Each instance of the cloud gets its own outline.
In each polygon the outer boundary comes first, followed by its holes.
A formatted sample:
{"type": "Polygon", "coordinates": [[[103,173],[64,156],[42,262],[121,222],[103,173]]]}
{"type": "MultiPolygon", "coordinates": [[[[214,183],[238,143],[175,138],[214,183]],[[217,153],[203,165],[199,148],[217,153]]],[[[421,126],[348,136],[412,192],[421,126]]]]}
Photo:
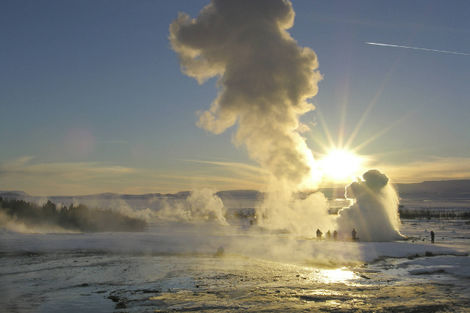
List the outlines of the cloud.
{"type": "Polygon", "coordinates": [[[213,76],[218,78],[219,93],[209,109],[200,113],[198,126],[216,134],[220,134],[234,125],[238,126],[235,136],[236,145],[245,145],[251,157],[278,179],[289,181],[293,187],[311,179],[311,165],[313,158],[303,138],[298,131],[306,127],[299,127],[299,117],[315,108],[307,100],[316,95],[318,89],[317,84],[323,78],[317,70],[318,65],[316,53],[307,47],[300,47],[287,31],[293,25],[295,13],[289,0],[248,0],[228,1],[214,0],[202,10],[196,19],[182,12],[170,26],[170,40],[173,50],[178,53],[183,73],[202,83],[213,76]]]}
{"type": "Polygon", "coordinates": [[[228,169],[238,173],[242,173],[248,176],[256,175],[257,177],[262,176],[266,176],[270,173],[268,171],[258,166],[255,166],[244,163],[236,162],[218,161],[196,160],[187,160],[185,161],[203,164],[212,165],[228,169]]]}
{"type": "Polygon", "coordinates": [[[37,194],[47,195],[68,193],[79,194],[95,192],[102,189],[98,188],[99,182],[109,182],[110,189],[114,187],[117,181],[125,177],[135,174],[137,170],[132,168],[115,165],[107,165],[96,162],[62,162],[50,163],[34,162],[34,157],[28,156],[0,163],[0,189],[18,189],[37,194]]]}
{"type": "Polygon", "coordinates": [[[96,162],[35,162],[35,158],[31,156],[25,156],[0,163],[0,190],[21,190],[34,195],[77,195],[107,192],[126,193],[173,192],[198,188],[211,188],[216,190],[239,189],[261,189],[265,183],[266,172],[258,167],[246,164],[234,162],[207,161],[199,160],[190,160],[190,162],[207,165],[203,168],[197,166],[181,169],[167,169],[135,168],[116,165],[112,165],[96,162]]]}
{"type": "Polygon", "coordinates": [[[49,175],[59,175],[70,178],[85,176],[92,177],[98,177],[104,175],[119,175],[133,173],[135,170],[131,168],[120,166],[105,166],[99,163],[93,162],[74,162],[52,163],[29,163],[34,159],[30,158],[27,159],[21,158],[12,163],[0,164],[0,176],[17,175],[39,175],[45,177],[49,175]]]}
{"type": "Polygon", "coordinates": [[[470,179],[470,157],[438,157],[434,156],[422,160],[399,164],[388,164],[376,165],[381,169],[387,173],[392,178],[394,182],[419,182],[427,180],[465,179],[470,179]]]}

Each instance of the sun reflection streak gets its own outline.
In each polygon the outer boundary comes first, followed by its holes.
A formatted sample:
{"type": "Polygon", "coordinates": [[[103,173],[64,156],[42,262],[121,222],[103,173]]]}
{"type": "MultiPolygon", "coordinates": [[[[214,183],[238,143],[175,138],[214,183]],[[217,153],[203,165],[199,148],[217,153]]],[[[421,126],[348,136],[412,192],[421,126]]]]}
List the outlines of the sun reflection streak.
{"type": "Polygon", "coordinates": [[[343,268],[331,269],[319,269],[315,274],[315,278],[321,282],[326,283],[345,283],[348,281],[358,278],[356,274],[352,271],[347,269],[346,267],[341,267],[343,268]]]}

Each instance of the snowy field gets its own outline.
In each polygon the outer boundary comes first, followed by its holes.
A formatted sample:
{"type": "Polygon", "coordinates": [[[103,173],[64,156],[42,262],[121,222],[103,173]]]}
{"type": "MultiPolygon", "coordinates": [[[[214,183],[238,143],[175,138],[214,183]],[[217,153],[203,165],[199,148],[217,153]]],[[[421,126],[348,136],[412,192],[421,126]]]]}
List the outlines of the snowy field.
{"type": "Polygon", "coordinates": [[[2,312],[139,312],[180,311],[236,311],[269,312],[304,311],[347,312],[353,310],[361,312],[470,312],[470,225],[460,220],[404,220],[401,232],[411,238],[406,241],[382,243],[366,242],[319,241],[308,238],[293,238],[284,234],[275,234],[257,229],[210,225],[154,224],[144,233],[40,234],[21,234],[5,231],[1,232],[0,249],[0,307],[2,312]],[[429,243],[429,232],[432,228],[436,234],[436,244],[429,243]]]}

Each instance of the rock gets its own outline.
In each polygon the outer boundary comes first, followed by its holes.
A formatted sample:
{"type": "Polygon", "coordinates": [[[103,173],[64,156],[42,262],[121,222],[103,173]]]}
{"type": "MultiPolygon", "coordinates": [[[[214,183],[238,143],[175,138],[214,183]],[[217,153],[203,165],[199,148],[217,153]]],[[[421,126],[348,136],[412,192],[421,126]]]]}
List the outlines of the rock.
{"type": "Polygon", "coordinates": [[[127,306],[125,302],[121,301],[122,302],[118,302],[115,307],[115,309],[119,309],[126,308],[127,306]]]}
{"type": "Polygon", "coordinates": [[[117,302],[119,301],[119,297],[118,297],[114,295],[109,295],[108,298],[109,299],[113,301],[113,302],[117,302]]]}

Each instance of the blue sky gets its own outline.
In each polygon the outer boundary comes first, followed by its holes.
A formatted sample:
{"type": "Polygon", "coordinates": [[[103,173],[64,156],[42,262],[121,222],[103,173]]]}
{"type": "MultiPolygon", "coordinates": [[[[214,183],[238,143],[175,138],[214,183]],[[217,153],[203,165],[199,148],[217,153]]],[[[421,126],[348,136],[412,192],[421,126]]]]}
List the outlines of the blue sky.
{"type": "MultiPolygon", "coordinates": [[[[33,194],[81,194],[99,192],[167,192],[206,186],[218,189],[261,188],[263,181],[256,163],[249,159],[244,147],[235,147],[232,142],[233,128],[220,135],[210,134],[196,126],[197,112],[208,108],[217,93],[214,78],[202,85],[181,73],[177,55],[171,50],[168,38],[168,27],[180,11],[195,17],[207,1],[38,1],[7,0],[0,3],[0,109],[0,190],[20,189],[33,194]]],[[[396,181],[419,181],[427,179],[470,178],[470,103],[468,99],[470,76],[470,56],[365,45],[367,41],[470,53],[470,1],[450,1],[292,1],[296,13],[295,26],[288,31],[300,45],[312,48],[317,54],[323,79],[319,85],[319,94],[312,100],[318,109],[303,116],[302,121],[310,125],[312,132],[305,134],[309,147],[316,153],[324,153],[318,143],[327,143],[328,131],[334,144],[339,144],[339,129],[343,129],[345,141],[363,121],[349,148],[357,147],[375,136],[380,135],[356,153],[370,157],[370,166],[383,168],[396,181]]]]}

